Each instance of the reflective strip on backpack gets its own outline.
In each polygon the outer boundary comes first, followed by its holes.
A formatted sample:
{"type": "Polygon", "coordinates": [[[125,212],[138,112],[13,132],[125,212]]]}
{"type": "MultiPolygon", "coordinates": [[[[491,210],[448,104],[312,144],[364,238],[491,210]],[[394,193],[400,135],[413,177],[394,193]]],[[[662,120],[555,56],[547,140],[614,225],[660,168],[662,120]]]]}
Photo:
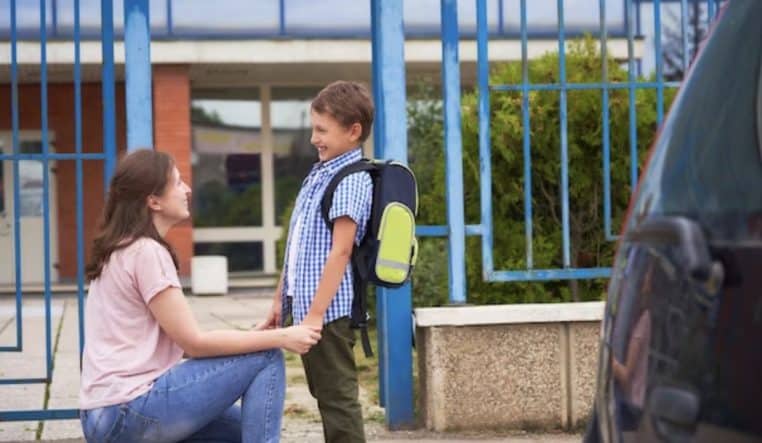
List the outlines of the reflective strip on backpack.
{"type": "Polygon", "coordinates": [[[382,259],[378,259],[376,263],[382,266],[389,267],[406,272],[408,272],[410,268],[409,264],[405,263],[382,259]]]}

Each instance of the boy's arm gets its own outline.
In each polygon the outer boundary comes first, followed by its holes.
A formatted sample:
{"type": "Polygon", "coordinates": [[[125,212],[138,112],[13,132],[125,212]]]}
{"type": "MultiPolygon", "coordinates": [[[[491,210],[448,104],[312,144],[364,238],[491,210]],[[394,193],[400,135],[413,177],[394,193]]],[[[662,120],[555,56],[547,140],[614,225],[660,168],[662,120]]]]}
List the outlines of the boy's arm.
{"type": "Polygon", "coordinates": [[[330,304],[338,289],[350,260],[354,245],[354,241],[357,229],[357,225],[353,219],[347,216],[341,216],[334,220],[332,239],[332,246],[325,264],[322,276],[309,311],[302,323],[322,330],[324,316],[330,304]]]}

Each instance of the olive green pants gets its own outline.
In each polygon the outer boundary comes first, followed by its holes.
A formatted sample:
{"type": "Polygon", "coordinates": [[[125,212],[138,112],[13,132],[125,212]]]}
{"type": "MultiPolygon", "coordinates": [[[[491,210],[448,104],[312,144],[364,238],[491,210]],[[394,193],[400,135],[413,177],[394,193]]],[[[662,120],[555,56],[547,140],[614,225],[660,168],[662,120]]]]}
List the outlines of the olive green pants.
{"type": "Polygon", "coordinates": [[[356,443],[365,442],[364,429],[361,407],[358,400],[358,376],[354,357],[355,331],[350,328],[350,319],[345,317],[324,325],[320,341],[302,356],[302,360],[310,392],[317,400],[322,420],[325,442],[330,443],[356,443]]]}

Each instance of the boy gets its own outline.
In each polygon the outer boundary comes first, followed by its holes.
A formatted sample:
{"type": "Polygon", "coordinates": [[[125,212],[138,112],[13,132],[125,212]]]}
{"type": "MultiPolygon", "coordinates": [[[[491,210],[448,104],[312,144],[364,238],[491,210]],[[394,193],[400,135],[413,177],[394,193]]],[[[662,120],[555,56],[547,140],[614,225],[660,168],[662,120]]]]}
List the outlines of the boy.
{"type": "Polygon", "coordinates": [[[311,107],[312,136],[311,143],[317,148],[319,161],[307,176],[298,195],[291,218],[283,272],[266,322],[268,327],[278,327],[290,313],[294,324],[310,325],[322,330],[322,338],[302,359],[310,392],[318,402],[326,442],[365,442],[361,407],[358,400],[358,382],[353,350],[356,335],[349,325],[353,296],[352,275],[350,259],[354,247],[363,237],[370,214],[373,182],[367,172],[355,173],[344,178],[335,191],[329,217],[334,225],[330,231],[321,215],[320,204],[325,188],[335,174],[344,167],[362,158],[361,145],[369,135],[374,115],[374,109],[370,94],[364,86],[353,82],[339,81],[326,86],[313,101],[311,107]]]}

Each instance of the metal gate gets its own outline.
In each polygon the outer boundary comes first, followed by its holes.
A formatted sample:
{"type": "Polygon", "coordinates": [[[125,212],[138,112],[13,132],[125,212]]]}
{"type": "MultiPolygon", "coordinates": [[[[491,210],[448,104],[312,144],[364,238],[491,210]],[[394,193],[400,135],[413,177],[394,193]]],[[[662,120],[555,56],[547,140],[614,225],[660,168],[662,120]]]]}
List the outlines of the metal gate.
{"type": "MultiPolygon", "coordinates": [[[[23,327],[31,318],[42,320],[44,348],[44,367],[40,373],[28,373],[21,377],[0,377],[0,390],[4,389],[21,402],[30,394],[23,390],[13,390],[13,386],[36,385],[45,387],[47,406],[54,368],[54,351],[59,330],[54,330],[53,321],[65,309],[78,309],[79,351],[81,357],[83,344],[84,270],[84,201],[83,176],[99,167],[103,167],[104,189],[114,168],[116,159],[116,128],[113,13],[111,1],[101,1],[101,19],[102,66],[100,72],[102,103],[102,140],[86,140],[91,145],[85,147],[83,137],[82,68],[80,64],[80,0],[73,0],[73,28],[69,31],[56,30],[56,7],[43,0],[34,9],[34,2],[11,0],[3,3],[3,15],[9,17],[9,27],[5,30],[9,52],[10,125],[2,130],[10,130],[12,143],[4,148],[0,156],[3,168],[11,171],[12,204],[2,209],[7,235],[12,237],[12,261],[4,256],[2,266],[12,267],[15,301],[11,318],[0,325],[0,332],[15,329],[11,343],[0,346],[4,359],[16,358],[20,364],[29,358],[25,355],[43,343],[30,342],[29,336],[37,331],[23,327]],[[66,307],[54,306],[51,272],[51,251],[54,246],[51,240],[51,184],[55,177],[50,165],[74,162],[74,204],[76,240],[76,280],[74,288],[77,294],[76,306],[66,307]],[[70,111],[73,123],[73,149],[53,150],[49,131],[49,87],[48,44],[51,39],[71,39],[74,55],[72,71],[74,93],[70,111]],[[43,255],[25,260],[21,255],[29,249],[23,240],[28,240],[23,231],[26,208],[22,206],[25,168],[41,164],[41,194],[38,199],[42,216],[43,255]],[[20,50],[28,69],[39,71],[39,122],[22,121],[20,117],[22,94],[35,92],[20,85],[20,50]],[[43,262],[43,279],[40,285],[25,283],[25,265],[30,259],[43,262]],[[39,128],[40,150],[29,150],[22,139],[23,129],[30,127],[39,128]],[[30,25],[27,19],[22,27],[19,18],[29,18],[30,10],[39,9],[39,19],[37,28],[30,25]],[[32,50],[40,51],[38,64],[29,64],[32,50]]],[[[78,418],[75,402],[68,408],[49,408],[0,411],[0,421],[23,421],[78,418]]]]}
{"type": "MultiPolygon", "coordinates": [[[[623,0],[625,35],[627,46],[627,81],[609,81],[607,69],[607,47],[609,42],[606,15],[607,0],[589,0],[589,8],[598,8],[600,26],[596,38],[600,41],[601,83],[574,83],[567,81],[566,69],[567,33],[565,19],[565,1],[557,0],[555,13],[557,26],[552,38],[557,39],[560,81],[556,83],[540,84],[530,82],[529,75],[527,0],[498,1],[496,7],[485,0],[476,0],[476,26],[478,85],[480,195],[481,220],[477,225],[467,225],[464,218],[463,151],[461,128],[461,87],[459,54],[458,1],[441,0],[442,82],[446,184],[446,225],[418,227],[417,234],[422,237],[447,237],[449,252],[449,301],[453,304],[467,303],[465,236],[481,236],[483,279],[493,282],[576,280],[608,278],[611,272],[609,267],[573,268],[571,257],[569,187],[569,155],[567,117],[567,99],[570,91],[589,90],[600,91],[602,106],[603,227],[607,241],[617,240],[612,227],[610,117],[608,113],[611,91],[627,90],[629,99],[629,181],[633,193],[638,179],[638,141],[635,96],[637,90],[654,89],[657,95],[657,123],[661,124],[665,113],[664,89],[679,87],[678,81],[665,81],[662,57],[662,4],[671,4],[679,9],[682,56],[679,62],[684,73],[689,65],[688,19],[689,5],[703,5],[698,10],[708,26],[718,11],[719,2],[712,0],[623,0]],[[526,269],[496,269],[493,261],[494,237],[490,123],[490,96],[508,91],[521,92],[522,102],[525,258],[526,269]],[[535,91],[553,91],[559,94],[560,184],[562,266],[558,268],[538,268],[533,265],[532,178],[529,95],[535,91]],[[517,84],[490,84],[488,47],[490,39],[512,37],[503,30],[504,7],[517,6],[520,26],[512,31],[521,44],[522,81],[517,84]],[[636,40],[641,38],[643,4],[650,5],[653,15],[655,81],[643,81],[637,78],[643,62],[635,59],[634,48],[636,40]],[[487,11],[490,4],[498,15],[498,32],[490,31],[487,11]]],[[[394,428],[414,423],[412,400],[412,366],[408,344],[411,339],[409,313],[412,306],[410,287],[393,292],[382,290],[378,302],[381,402],[387,409],[387,423],[394,428]]],[[[375,145],[389,149],[406,139],[403,120],[392,117],[404,114],[404,90],[382,83],[389,81],[387,67],[398,69],[405,63],[400,53],[388,54],[384,33],[394,35],[395,49],[402,46],[401,25],[401,1],[373,6],[376,17],[387,8],[392,11],[382,17],[374,36],[374,72],[376,99],[379,103],[379,124],[394,124],[396,128],[380,127],[375,145]],[[395,140],[387,145],[383,140],[395,140]]],[[[378,152],[379,157],[406,158],[406,152],[378,152]]],[[[404,85],[404,72],[392,80],[404,85]]],[[[518,177],[501,177],[502,180],[518,180],[518,177]]]]}

